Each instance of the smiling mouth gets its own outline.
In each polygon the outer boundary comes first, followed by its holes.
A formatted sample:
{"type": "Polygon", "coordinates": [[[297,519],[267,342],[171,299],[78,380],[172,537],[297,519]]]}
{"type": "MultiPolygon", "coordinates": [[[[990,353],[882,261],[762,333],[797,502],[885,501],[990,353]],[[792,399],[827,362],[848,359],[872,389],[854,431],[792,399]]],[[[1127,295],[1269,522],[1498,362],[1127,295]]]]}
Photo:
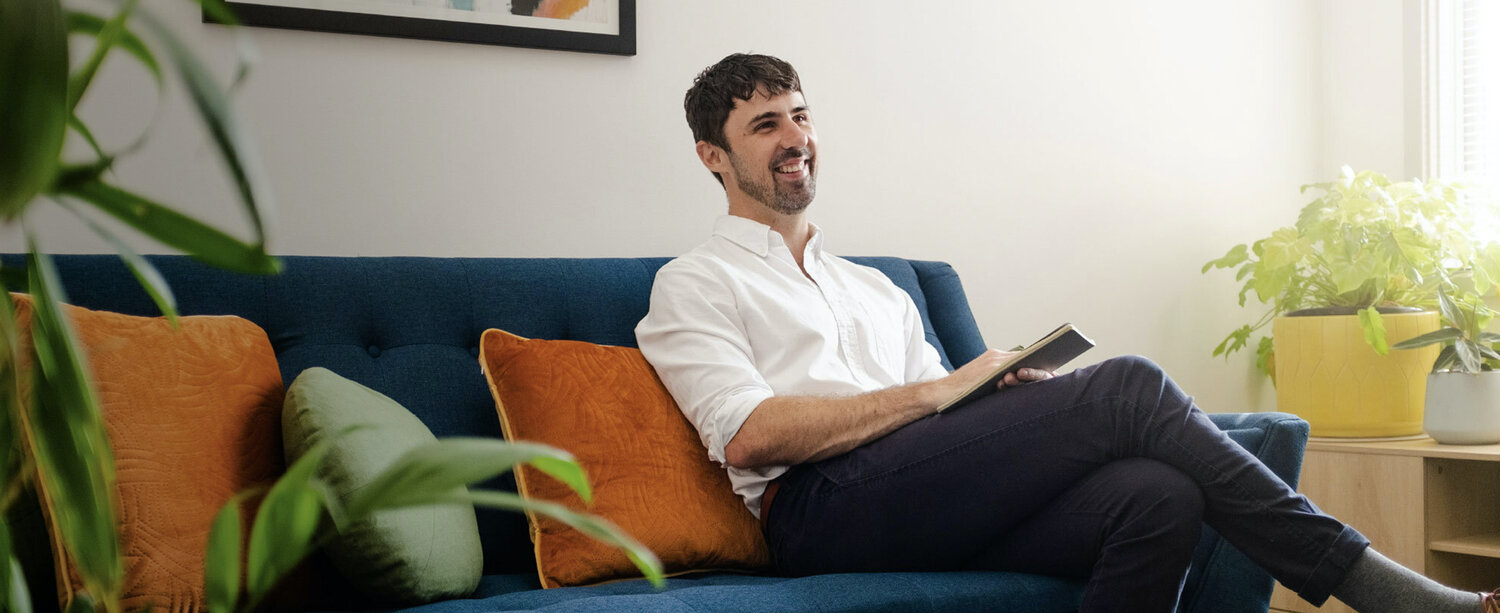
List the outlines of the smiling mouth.
{"type": "Polygon", "coordinates": [[[775,167],[774,169],[776,173],[790,178],[800,176],[808,171],[810,159],[806,158],[798,158],[796,159],[775,167]]]}

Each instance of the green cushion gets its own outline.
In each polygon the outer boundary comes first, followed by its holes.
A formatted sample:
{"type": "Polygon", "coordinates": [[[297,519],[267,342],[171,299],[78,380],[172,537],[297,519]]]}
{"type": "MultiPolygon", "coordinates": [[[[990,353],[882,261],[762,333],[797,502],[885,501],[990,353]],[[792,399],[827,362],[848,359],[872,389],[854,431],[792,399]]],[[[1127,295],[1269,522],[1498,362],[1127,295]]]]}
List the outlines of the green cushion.
{"type": "MultiPolygon", "coordinates": [[[[328,553],[335,567],[356,587],[385,603],[407,605],[470,595],[478,585],[482,570],[482,552],[473,505],[437,505],[387,510],[373,513],[368,521],[353,523],[329,546],[328,553]]],[[[425,425],[404,407],[384,395],[318,366],[301,373],[288,389],[282,419],[286,461],[288,466],[315,444],[352,426],[362,427],[337,438],[317,472],[343,500],[412,448],[437,440],[425,425]]]]}

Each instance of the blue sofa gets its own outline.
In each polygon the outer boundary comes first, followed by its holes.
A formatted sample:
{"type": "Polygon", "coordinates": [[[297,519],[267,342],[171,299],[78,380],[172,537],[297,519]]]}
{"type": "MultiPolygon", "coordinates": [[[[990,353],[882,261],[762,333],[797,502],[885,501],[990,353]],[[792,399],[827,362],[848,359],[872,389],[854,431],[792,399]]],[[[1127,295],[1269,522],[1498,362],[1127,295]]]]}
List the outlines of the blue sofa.
{"type": "MultiPolygon", "coordinates": [[[[387,394],[414,412],[438,436],[502,436],[493,403],[476,360],[481,332],[493,326],[531,338],[568,339],[634,347],[633,326],[645,315],[654,274],[668,259],[531,259],[287,257],[282,275],[257,278],[226,273],[181,256],[150,257],[175,289],[183,314],[235,314],[266,329],[287,384],[308,367],[323,366],[387,394]]],[[[716,573],[672,578],[659,593],[643,580],[579,588],[539,590],[523,515],[481,510],[478,514],[487,574],[472,597],[407,609],[429,613],[488,612],[520,610],[567,611],[997,611],[1048,613],[1075,612],[1082,591],[1078,581],[1022,574],[981,572],[846,574],[794,578],[716,573]]],[[[924,318],[928,338],[950,366],[964,363],[985,349],[957,274],[947,264],[891,258],[853,258],[878,269],[912,295],[924,318]]],[[[1197,613],[1266,612],[1272,579],[1206,528],[1178,610],[1197,613]]],[[[139,315],[157,315],[156,309],[116,257],[101,255],[67,255],[56,259],[72,304],[139,315]]],[[[1290,414],[1213,414],[1213,421],[1295,487],[1308,430],[1307,424],[1290,414]]],[[[508,476],[487,485],[514,490],[508,476]]],[[[15,256],[5,256],[4,266],[20,264],[15,256]]]]}

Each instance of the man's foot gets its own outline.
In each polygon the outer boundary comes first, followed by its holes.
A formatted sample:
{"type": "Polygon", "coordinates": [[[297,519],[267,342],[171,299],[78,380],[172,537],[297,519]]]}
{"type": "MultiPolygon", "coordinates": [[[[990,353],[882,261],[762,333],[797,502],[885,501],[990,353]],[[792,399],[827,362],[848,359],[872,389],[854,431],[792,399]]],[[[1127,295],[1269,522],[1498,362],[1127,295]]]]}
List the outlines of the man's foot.
{"type": "Polygon", "coordinates": [[[1500,613],[1500,587],[1488,593],[1481,594],[1482,602],[1482,606],[1481,613],[1500,613]]]}

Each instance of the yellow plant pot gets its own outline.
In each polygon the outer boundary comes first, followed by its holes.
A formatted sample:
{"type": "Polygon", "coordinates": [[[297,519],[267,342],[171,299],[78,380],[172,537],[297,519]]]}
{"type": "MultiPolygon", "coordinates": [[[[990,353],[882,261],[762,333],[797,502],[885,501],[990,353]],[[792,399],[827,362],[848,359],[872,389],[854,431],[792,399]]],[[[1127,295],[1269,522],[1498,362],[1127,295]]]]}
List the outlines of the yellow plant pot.
{"type": "MultiPolygon", "coordinates": [[[[1337,437],[1389,437],[1422,434],[1423,406],[1428,375],[1440,349],[1438,344],[1410,350],[1392,350],[1382,357],[1368,345],[1356,315],[1278,317],[1273,324],[1277,402],[1279,410],[1299,415],[1310,423],[1312,436],[1337,437]]],[[[1382,314],[1388,342],[1392,344],[1439,329],[1440,319],[1437,312],[1382,314]]]]}

